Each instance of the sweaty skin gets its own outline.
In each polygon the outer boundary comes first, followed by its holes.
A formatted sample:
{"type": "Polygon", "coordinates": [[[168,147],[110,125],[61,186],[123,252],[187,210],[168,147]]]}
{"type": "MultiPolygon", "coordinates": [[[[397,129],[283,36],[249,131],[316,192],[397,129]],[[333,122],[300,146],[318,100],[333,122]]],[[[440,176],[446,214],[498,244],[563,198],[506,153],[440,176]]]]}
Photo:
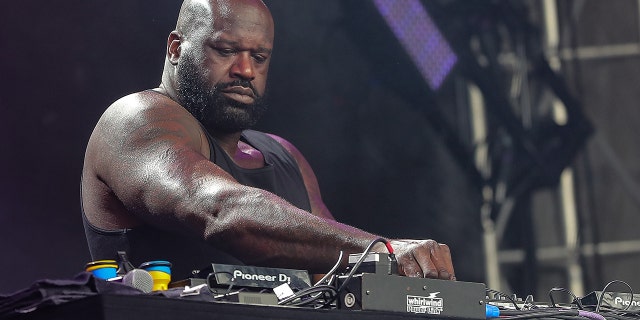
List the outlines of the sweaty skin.
{"type": "MultiPolygon", "coordinates": [[[[302,174],[312,208],[312,213],[296,208],[272,193],[240,184],[226,172],[210,161],[209,145],[202,127],[186,106],[199,106],[187,97],[185,85],[191,77],[201,79],[207,87],[222,87],[217,93],[225,103],[205,106],[219,112],[200,121],[236,164],[245,168],[259,168],[264,166],[264,158],[260,152],[240,140],[242,125],[251,126],[253,122],[251,106],[264,94],[274,38],[273,20],[267,7],[260,0],[188,0],[183,3],[176,28],[168,37],[166,57],[161,85],[156,89],[135,93],[117,100],[107,109],[98,122],[89,140],[85,156],[82,185],[82,203],[88,220],[95,226],[109,230],[127,228],[150,224],[168,231],[198,237],[250,264],[304,269],[319,273],[329,271],[341,249],[346,253],[360,252],[378,236],[335,221],[322,200],[317,180],[308,162],[293,145],[280,137],[274,136],[295,158],[302,174]]],[[[432,240],[412,240],[390,239],[398,260],[400,273],[408,276],[455,279],[449,248],[432,240]]],[[[386,253],[384,245],[378,243],[373,250],[386,253]]]]}

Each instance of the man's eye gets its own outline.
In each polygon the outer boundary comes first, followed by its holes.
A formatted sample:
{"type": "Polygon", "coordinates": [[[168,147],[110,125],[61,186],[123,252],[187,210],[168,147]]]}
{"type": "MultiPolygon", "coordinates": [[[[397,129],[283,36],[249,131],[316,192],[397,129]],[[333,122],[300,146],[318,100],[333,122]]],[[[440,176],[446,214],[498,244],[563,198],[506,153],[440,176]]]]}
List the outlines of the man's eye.
{"type": "Polygon", "coordinates": [[[234,54],[235,52],[235,50],[227,48],[217,48],[218,53],[222,55],[223,56],[229,56],[234,54]]]}
{"type": "Polygon", "coordinates": [[[260,55],[255,55],[253,56],[256,61],[256,62],[261,63],[262,63],[266,62],[267,58],[266,56],[260,55]]]}

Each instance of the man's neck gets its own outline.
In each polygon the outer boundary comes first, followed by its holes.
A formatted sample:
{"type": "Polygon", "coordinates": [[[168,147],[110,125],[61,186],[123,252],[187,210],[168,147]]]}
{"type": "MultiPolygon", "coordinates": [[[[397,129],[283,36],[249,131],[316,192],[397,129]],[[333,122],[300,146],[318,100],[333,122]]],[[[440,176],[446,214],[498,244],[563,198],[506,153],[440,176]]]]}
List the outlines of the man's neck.
{"type": "Polygon", "coordinates": [[[152,90],[161,94],[165,96],[179,104],[180,104],[178,100],[177,101],[177,96],[175,92],[175,90],[171,90],[171,89],[164,85],[164,83],[162,83],[156,88],[152,89],[152,90]]]}
{"type": "MultiPolygon", "coordinates": [[[[207,129],[210,135],[215,139],[218,144],[237,165],[246,168],[259,168],[264,166],[264,158],[260,151],[257,150],[248,144],[240,140],[243,131],[241,131],[230,133],[222,133],[207,129]]],[[[163,81],[158,88],[153,90],[160,93],[179,103],[174,89],[173,91],[171,86],[166,86],[163,81]]]]}

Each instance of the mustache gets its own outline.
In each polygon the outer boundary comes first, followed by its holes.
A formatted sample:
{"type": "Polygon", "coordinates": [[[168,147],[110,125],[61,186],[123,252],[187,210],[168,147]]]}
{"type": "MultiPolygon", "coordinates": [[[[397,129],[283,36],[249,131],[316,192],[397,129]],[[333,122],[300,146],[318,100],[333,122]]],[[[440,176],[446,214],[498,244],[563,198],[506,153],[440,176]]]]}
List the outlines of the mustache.
{"type": "Polygon", "coordinates": [[[257,91],[250,81],[246,80],[237,80],[233,81],[224,83],[221,83],[216,86],[217,90],[222,90],[226,88],[235,86],[239,86],[251,89],[254,95],[259,98],[261,96],[257,91]]]}

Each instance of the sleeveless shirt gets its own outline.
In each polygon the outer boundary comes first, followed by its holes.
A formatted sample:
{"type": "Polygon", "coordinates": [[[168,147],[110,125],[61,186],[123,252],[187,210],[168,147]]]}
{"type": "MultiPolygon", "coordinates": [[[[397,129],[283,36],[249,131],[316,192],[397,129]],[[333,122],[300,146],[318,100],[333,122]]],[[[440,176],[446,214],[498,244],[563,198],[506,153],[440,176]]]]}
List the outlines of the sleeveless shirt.
{"type": "MultiPolygon", "coordinates": [[[[83,211],[83,219],[85,232],[92,260],[117,259],[117,251],[126,251],[131,262],[138,264],[153,260],[166,260],[172,262],[172,279],[187,279],[193,270],[199,270],[211,263],[242,264],[232,253],[226,253],[215,248],[215,244],[208,243],[201,239],[167,232],[149,225],[143,225],[128,229],[114,230],[105,230],[92,225],[87,219],[83,211]]],[[[262,153],[265,164],[263,168],[247,169],[238,167],[207,132],[211,152],[210,160],[234,177],[239,183],[269,191],[281,197],[299,208],[310,212],[311,208],[306,188],[297,163],[291,154],[278,142],[263,132],[244,130],[240,139],[262,153]]]]}

